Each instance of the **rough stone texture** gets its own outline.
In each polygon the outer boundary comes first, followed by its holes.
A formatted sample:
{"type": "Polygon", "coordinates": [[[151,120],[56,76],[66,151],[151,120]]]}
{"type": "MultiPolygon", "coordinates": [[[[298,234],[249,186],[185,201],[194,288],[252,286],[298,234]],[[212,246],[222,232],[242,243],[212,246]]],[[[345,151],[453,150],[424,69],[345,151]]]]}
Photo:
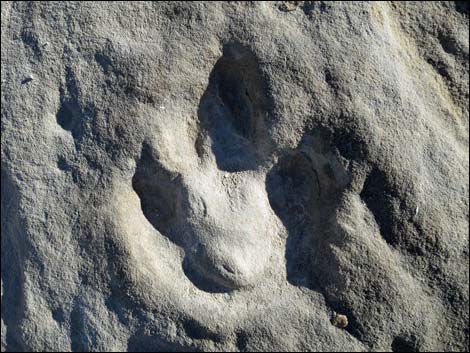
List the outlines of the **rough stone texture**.
{"type": "Polygon", "coordinates": [[[469,113],[468,109],[469,11],[467,2],[396,2],[392,3],[295,1],[287,2],[162,3],[158,2],[1,2],[1,205],[2,351],[29,350],[97,351],[198,350],[381,350],[406,351],[469,350],[469,246],[468,241],[469,113]]]}

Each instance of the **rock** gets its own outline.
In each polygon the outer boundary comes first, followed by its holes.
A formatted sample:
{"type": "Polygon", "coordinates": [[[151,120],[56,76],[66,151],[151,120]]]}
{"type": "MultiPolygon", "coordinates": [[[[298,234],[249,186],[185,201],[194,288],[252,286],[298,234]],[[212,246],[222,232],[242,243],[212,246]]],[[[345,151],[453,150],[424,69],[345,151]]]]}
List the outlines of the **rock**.
{"type": "Polygon", "coordinates": [[[346,328],[348,324],[348,319],[346,315],[339,314],[335,314],[332,320],[332,324],[340,328],[346,328]]]}
{"type": "Polygon", "coordinates": [[[468,113],[468,2],[322,2],[2,2],[1,235],[2,351],[469,351],[468,113]],[[19,84],[33,72],[34,82],[19,84]],[[330,312],[341,313],[331,322],[330,312]]]}
{"type": "Polygon", "coordinates": [[[279,9],[282,11],[287,11],[285,12],[297,10],[297,6],[298,7],[304,3],[304,1],[282,1],[280,5],[279,4],[279,9]]]}

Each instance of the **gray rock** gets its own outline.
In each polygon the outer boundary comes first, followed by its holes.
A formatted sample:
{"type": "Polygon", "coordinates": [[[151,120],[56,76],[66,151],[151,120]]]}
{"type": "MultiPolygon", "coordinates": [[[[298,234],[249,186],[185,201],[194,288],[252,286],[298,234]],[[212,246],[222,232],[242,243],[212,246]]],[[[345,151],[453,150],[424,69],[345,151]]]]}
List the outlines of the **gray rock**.
{"type": "Polygon", "coordinates": [[[376,350],[394,351],[469,350],[469,262],[468,200],[469,154],[468,69],[469,51],[468,2],[331,2],[295,1],[284,2],[1,2],[1,132],[1,207],[2,351],[212,351],[295,350],[361,351],[376,350]]]}

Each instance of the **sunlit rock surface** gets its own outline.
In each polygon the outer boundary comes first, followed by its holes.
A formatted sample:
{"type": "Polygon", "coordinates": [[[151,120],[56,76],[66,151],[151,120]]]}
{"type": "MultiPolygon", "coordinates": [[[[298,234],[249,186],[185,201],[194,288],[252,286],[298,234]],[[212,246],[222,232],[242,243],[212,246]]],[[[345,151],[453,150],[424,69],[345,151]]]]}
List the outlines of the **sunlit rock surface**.
{"type": "Polygon", "coordinates": [[[343,2],[296,1],[278,2],[1,2],[1,266],[2,292],[1,351],[250,351],[257,350],[390,351],[469,350],[469,277],[468,198],[469,157],[468,68],[469,53],[468,2],[343,2]]]}

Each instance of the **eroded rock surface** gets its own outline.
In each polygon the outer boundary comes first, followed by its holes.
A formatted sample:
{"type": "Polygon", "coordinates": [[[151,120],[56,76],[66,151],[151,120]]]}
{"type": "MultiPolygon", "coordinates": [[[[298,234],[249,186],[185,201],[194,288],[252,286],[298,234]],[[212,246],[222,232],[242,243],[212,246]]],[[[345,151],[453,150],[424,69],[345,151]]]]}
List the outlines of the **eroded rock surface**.
{"type": "Polygon", "coordinates": [[[338,2],[292,1],[278,2],[2,2],[1,9],[1,198],[2,351],[228,351],[279,350],[384,351],[469,350],[468,111],[469,10],[467,2],[338,2]]]}

